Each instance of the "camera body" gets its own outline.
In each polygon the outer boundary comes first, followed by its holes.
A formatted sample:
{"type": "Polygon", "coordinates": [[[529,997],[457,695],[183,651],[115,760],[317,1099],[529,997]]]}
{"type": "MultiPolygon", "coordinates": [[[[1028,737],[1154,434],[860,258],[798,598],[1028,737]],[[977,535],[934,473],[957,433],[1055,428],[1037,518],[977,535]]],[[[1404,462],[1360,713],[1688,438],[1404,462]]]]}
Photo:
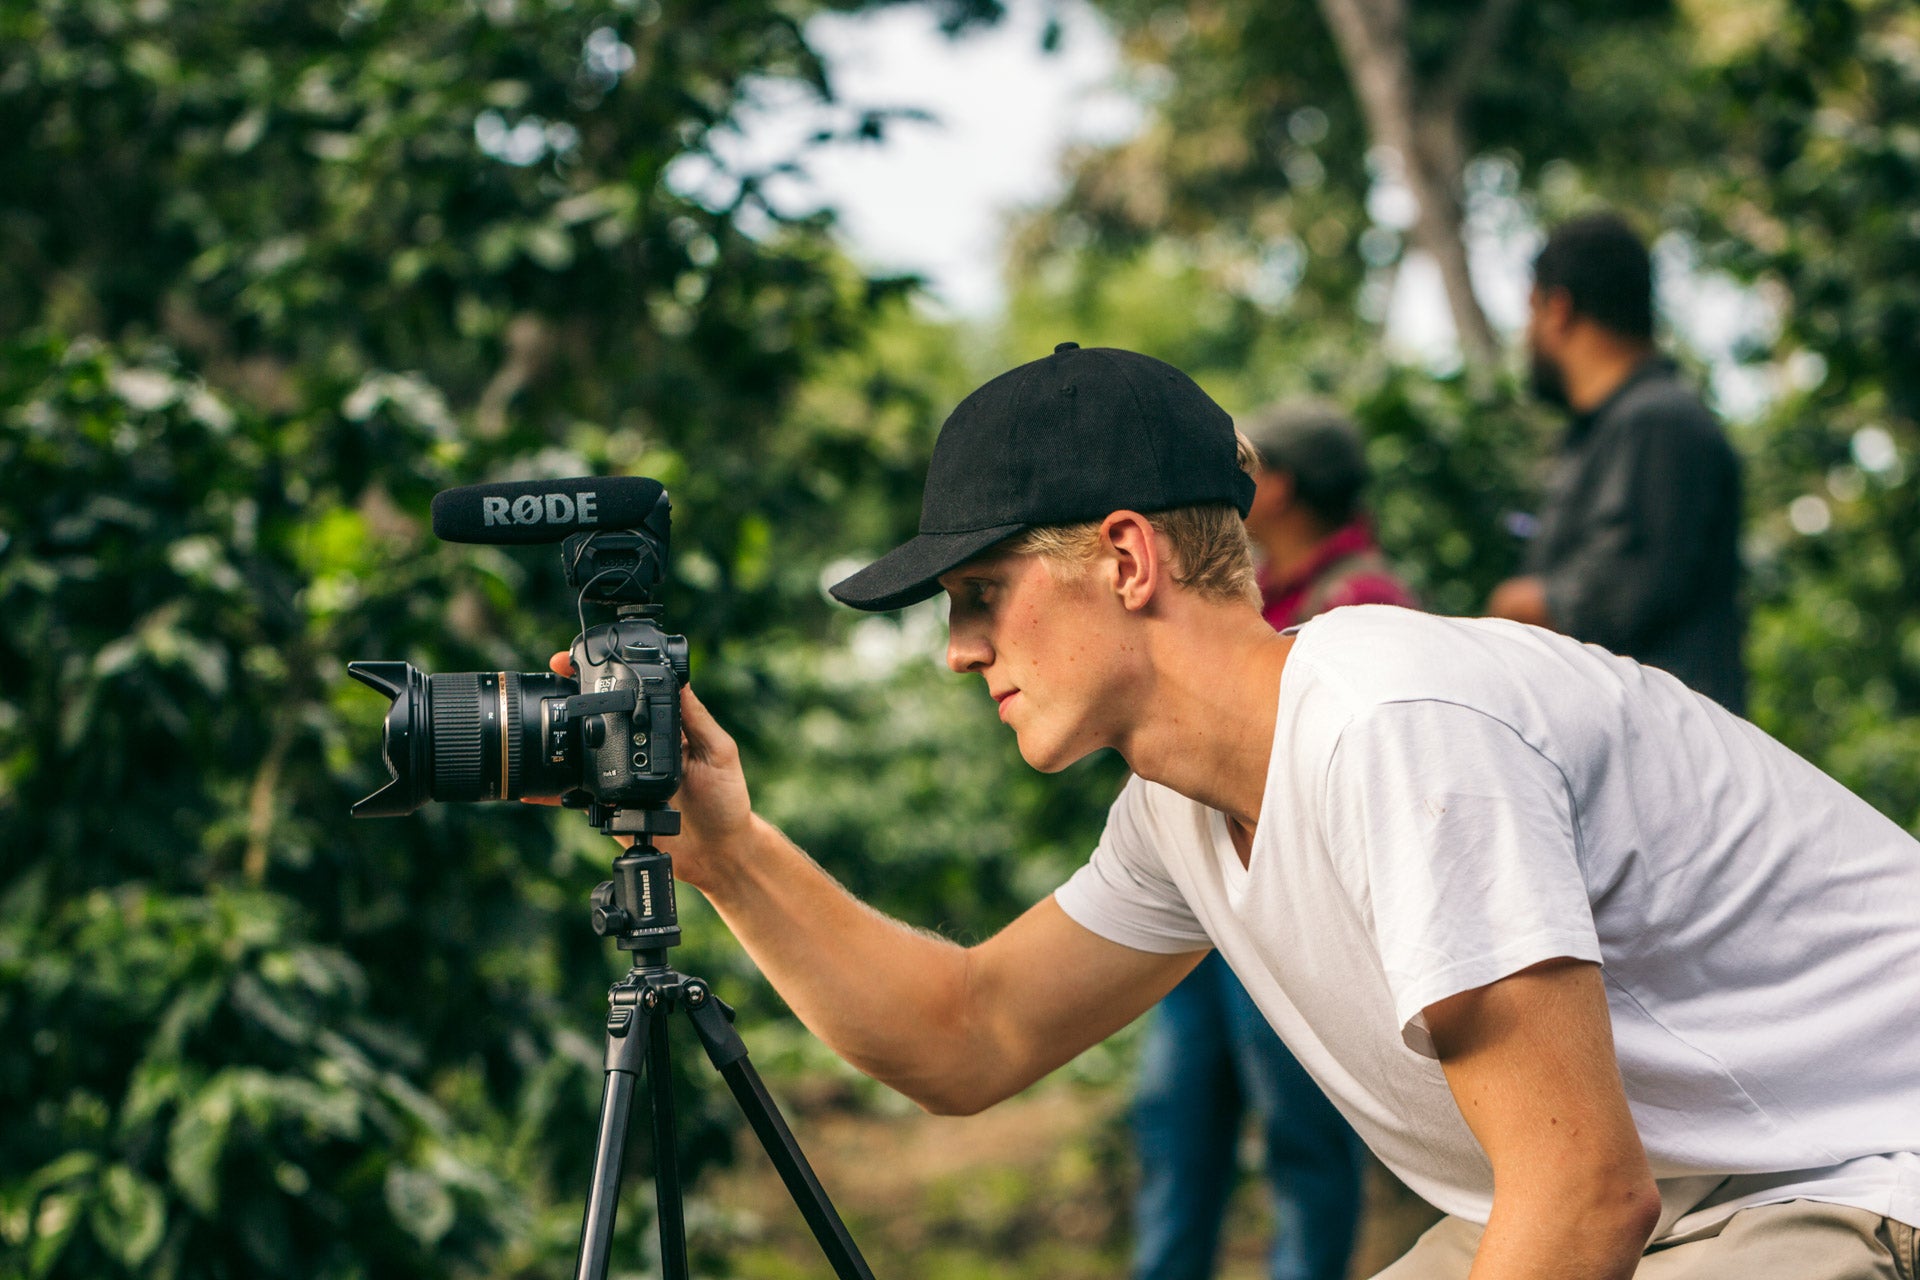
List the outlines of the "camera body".
{"type": "Polygon", "coordinates": [[[580,750],[579,787],[606,807],[639,807],[664,804],[678,787],[681,770],[680,691],[688,677],[688,652],[685,637],[663,633],[649,610],[644,610],[581,634],[570,651],[579,680],[580,696],[569,700],[566,714],[556,713],[552,744],[564,750],[576,738],[580,750]],[[600,695],[613,695],[613,710],[578,710],[600,695]],[[629,690],[632,695],[632,710],[617,709],[629,690]]]}
{"type": "Polygon", "coordinates": [[[533,485],[495,484],[448,491],[435,498],[435,531],[454,541],[517,542],[564,540],[562,559],[568,583],[580,590],[581,601],[614,606],[616,620],[584,630],[570,646],[577,679],[541,672],[423,673],[407,662],[351,661],[349,674],[392,699],[383,727],[383,752],[391,777],[387,785],[352,806],[356,817],[401,816],[436,801],[553,800],[588,809],[625,830],[670,830],[671,816],[656,813],[652,822],[631,812],[663,810],[681,777],[680,692],[688,680],[688,641],[664,630],[652,595],[664,579],[669,533],[669,505],[665,489],[652,479],[581,479],[533,485]],[[570,516],[572,526],[555,525],[548,514],[570,516]],[[620,521],[610,528],[582,522],[601,518],[620,521]]]}

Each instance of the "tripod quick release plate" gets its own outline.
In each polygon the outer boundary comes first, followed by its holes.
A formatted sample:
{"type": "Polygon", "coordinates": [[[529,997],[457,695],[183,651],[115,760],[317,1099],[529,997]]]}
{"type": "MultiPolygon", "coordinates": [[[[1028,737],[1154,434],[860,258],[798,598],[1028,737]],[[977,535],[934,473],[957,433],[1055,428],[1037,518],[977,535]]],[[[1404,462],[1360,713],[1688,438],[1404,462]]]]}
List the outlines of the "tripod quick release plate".
{"type": "Polygon", "coordinates": [[[606,834],[656,835],[678,835],[681,829],[681,816],[678,811],[670,809],[619,809],[611,812],[599,824],[606,834]]]}

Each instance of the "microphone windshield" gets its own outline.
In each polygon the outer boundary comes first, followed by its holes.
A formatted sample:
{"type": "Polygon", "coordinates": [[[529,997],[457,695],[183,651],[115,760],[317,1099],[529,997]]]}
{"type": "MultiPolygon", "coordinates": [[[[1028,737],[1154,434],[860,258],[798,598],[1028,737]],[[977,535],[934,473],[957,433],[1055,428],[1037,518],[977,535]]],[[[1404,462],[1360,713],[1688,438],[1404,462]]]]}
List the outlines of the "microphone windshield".
{"type": "Polygon", "coordinates": [[[646,477],[586,477],[569,479],[489,483],[450,489],[436,495],[431,504],[433,534],[445,541],[502,545],[557,543],[574,534],[599,530],[638,529],[657,521],[665,531],[666,491],[659,482],[646,477]]]}

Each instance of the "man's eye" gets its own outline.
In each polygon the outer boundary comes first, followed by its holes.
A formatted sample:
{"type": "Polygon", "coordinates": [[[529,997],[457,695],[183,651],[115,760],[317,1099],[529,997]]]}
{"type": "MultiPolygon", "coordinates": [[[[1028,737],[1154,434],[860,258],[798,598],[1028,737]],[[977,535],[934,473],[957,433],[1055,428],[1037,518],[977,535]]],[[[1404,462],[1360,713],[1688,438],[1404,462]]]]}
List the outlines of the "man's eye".
{"type": "Polygon", "coordinates": [[[974,580],[964,580],[949,590],[953,608],[974,611],[987,607],[991,604],[993,589],[992,584],[974,580]]]}

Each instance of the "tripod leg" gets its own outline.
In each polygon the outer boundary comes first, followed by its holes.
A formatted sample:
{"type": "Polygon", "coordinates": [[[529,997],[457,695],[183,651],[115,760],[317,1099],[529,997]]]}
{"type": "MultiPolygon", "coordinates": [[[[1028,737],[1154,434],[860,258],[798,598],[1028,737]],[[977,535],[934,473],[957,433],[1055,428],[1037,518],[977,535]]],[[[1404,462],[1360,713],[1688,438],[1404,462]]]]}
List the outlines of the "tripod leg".
{"type": "Polygon", "coordinates": [[[613,1006],[609,1016],[605,1079],[591,1182],[576,1264],[576,1280],[604,1280],[608,1269],[631,1104],[643,1053],[653,1033],[664,1030],[664,1021],[638,1003],[622,1000],[623,987],[616,987],[612,994],[613,1006]]]}
{"type": "Polygon", "coordinates": [[[719,1070],[840,1280],[873,1280],[872,1273],[750,1061],[744,1043],[730,1023],[725,1005],[703,987],[690,984],[685,1006],[713,1065],[719,1070]]]}
{"type": "Polygon", "coordinates": [[[667,1018],[653,1019],[647,1049],[658,1229],[661,1248],[663,1280],[688,1280],[688,1261],[680,1180],[677,1159],[677,1141],[672,1090],[672,1076],[667,1018]]]}

